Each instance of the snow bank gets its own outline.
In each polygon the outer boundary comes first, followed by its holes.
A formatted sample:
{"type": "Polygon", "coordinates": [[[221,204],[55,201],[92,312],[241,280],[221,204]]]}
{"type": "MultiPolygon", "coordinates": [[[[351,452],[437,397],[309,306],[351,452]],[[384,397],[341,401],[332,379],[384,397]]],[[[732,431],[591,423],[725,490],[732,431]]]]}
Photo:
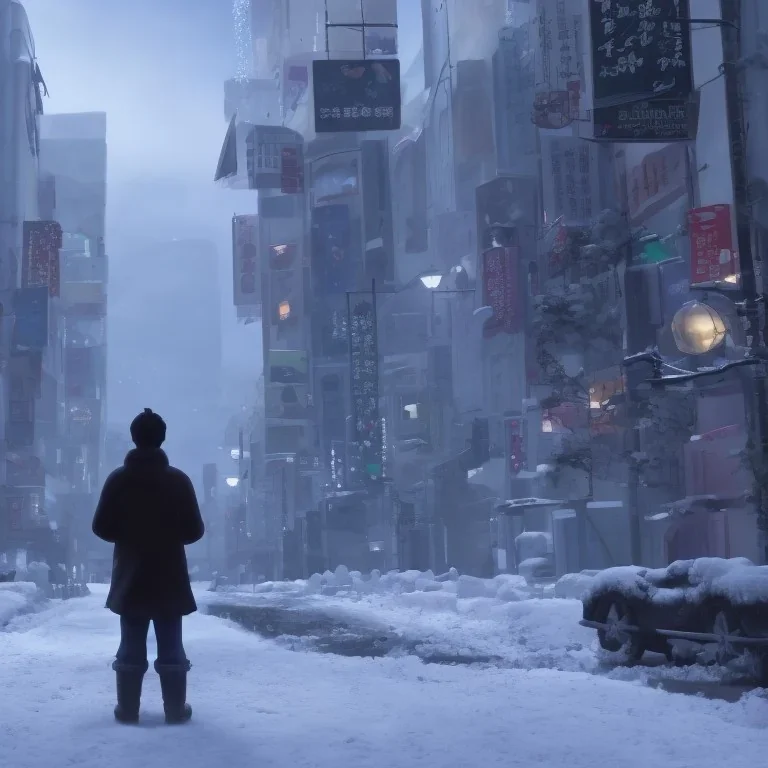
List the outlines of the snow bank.
{"type": "Polygon", "coordinates": [[[36,610],[45,600],[44,594],[40,591],[35,583],[29,582],[0,582],[0,628],[6,625],[17,616],[36,610]]]}
{"type": "Polygon", "coordinates": [[[554,588],[554,597],[562,599],[567,599],[582,600],[584,596],[590,588],[597,573],[596,571],[582,571],[584,572],[566,574],[557,581],[554,588]]]}
{"type": "Polygon", "coordinates": [[[685,589],[687,599],[697,601],[713,597],[721,597],[734,604],[761,602],[768,603],[768,566],[756,566],[746,558],[718,558],[706,557],[693,560],[675,561],[666,568],[650,569],[629,566],[613,567],[600,572],[594,576],[582,595],[582,600],[588,600],[601,593],[616,592],[632,598],[650,597],[657,602],[673,601],[680,598],[681,589],[685,589]]]}

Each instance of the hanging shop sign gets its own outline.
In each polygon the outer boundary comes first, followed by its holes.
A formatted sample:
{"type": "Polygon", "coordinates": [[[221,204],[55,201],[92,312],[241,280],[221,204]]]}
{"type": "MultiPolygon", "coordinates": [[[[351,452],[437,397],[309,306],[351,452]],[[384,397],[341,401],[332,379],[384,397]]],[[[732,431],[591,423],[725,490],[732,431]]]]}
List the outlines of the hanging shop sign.
{"type": "Polygon", "coordinates": [[[484,324],[483,333],[486,338],[492,337],[500,333],[515,333],[522,330],[524,313],[520,295],[519,267],[520,249],[516,246],[491,248],[483,254],[483,303],[493,309],[493,316],[484,324]]]}
{"type": "Polygon", "coordinates": [[[248,174],[249,188],[254,190],[269,189],[280,190],[284,192],[297,193],[303,192],[303,139],[299,133],[283,126],[270,126],[256,125],[251,128],[246,138],[246,161],[248,174]]]}
{"type": "Polygon", "coordinates": [[[533,123],[540,128],[558,129],[570,125],[578,116],[582,86],[584,78],[583,65],[583,51],[579,49],[579,41],[582,37],[581,14],[574,13],[573,3],[566,0],[540,0],[537,4],[538,52],[536,59],[536,92],[533,105],[533,123]]]}
{"type": "Polygon", "coordinates": [[[60,296],[60,250],[62,246],[62,229],[59,223],[55,221],[24,221],[23,228],[22,287],[26,288],[46,286],[51,296],[60,296]]]}
{"type": "Polygon", "coordinates": [[[261,269],[258,244],[259,230],[257,215],[242,215],[233,217],[232,223],[233,255],[233,302],[235,306],[253,306],[260,305],[262,301],[261,282],[261,269]]]}
{"type": "Polygon", "coordinates": [[[368,479],[379,479],[382,475],[382,443],[379,416],[379,378],[377,333],[374,297],[359,297],[351,297],[349,322],[350,334],[351,392],[356,439],[361,453],[361,466],[368,479]]]}
{"type": "Polygon", "coordinates": [[[733,247],[731,208],[729,204],[718,204],[690,210],[687,215],[690,244],[691,284],[721,281],[737,272],[733,247]]]}
{"type": "Polygon", "coordinates": [[[644,156],[640,163],[631,168],[627,176],[627,193],[629,218],[631,226],[638,226],[682,196],[687,195],[688,187],[688,173],[687,150],[685,145],[677,143],[668,145],[644,156]]]}
{"type": "Polygon", "coordinates": [[[590,0],[589,7],[592,44],[594,138],[611,141],[632,141],[653,142],[688,141],[696,135],[697,107],[693,89],[689,5],[688,0],[590,0]]]}
{"type": "Polygon", "coordinates": [[[283,102],[287,112],[291,113],[295,111],[308,88],[309,80],[309,72],[307,64],[296,64],[288,60],[284,63],[283,86],[283,102]]]}
{"type": "Polygon", "coordinates": [[[598,149],[594,144],[573,136],[542,132],[540,137],[542,172],[542,193],[546,220],[553,222],[561,218],[567,224],[588,224],[600,212],[600,179],[597,153],[598,149]]]}
{"type": "Polygon", "coordinates": [[[270,350],[268,358],[269,364],[269,383],[292,384],[308,384],[308,367],[307,352],[300,350],[270,350]]]}
{"type": "Polygon", "coordinates": [[[400,61],[395,59],[336,60],[313,60],[313,82],[315,126],[316,133],[355,132],[382,130],[398,130],[401,126],[400,61]]]}

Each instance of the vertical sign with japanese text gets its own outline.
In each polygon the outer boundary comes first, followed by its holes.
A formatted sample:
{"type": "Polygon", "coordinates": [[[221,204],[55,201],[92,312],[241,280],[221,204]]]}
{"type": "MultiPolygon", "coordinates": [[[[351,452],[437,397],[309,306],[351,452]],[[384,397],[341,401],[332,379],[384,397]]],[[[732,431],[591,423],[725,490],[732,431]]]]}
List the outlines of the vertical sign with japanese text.
{"type": "Polygon", "coordinates": [[[539,0],[537,21],[539,42],[536,72],[536,91],[533,107],[533,123],[542,128],[560,129],[570,124],[578,115],[581,91],[583,87],[584,67],[578,43],[581,36],[581,15],[575,12],[574,3],[568,0],[539,0]]]}
{"type": "Polygon", "coordinates": [[[23,226],[22,288],[48,287],[50,296],[58,296],[60,292],[60,268],[59,261],[63,235],[61,225],[55,221],[24,221],[23,226]]]}
{"type": "Polygon", "coordinates": [[[727,204],[718,204],[690,210],[687,215],[690,244],[691,284],[721,281],[734,274],[736,270],[731,221],[731,207],[727,204]]]}
{"type": "Polygon", "coordinates": [[[687,0],[589,0],[592,47],[594,114],[594,138],[613,141],[663,141],[690,140],[695,132],[696,115],[692,98],[693,90],[689,5],[687,0]]]}
{"type": "Polygon", "coordinates": [[[560,219],[567,224],[586,224],[592,221],[600,210],[600,186],[599,167],[597,155],[598,147],[576,136],[563,135],[559,132],[542,132],[540,135],[543,203],[547,222],[554,222],[560,219]]]}
{"type": "Polygon", "coordinates": [[[520,283],[518,274],[520,250],[517,246],[491,248],[483,254],[483,303],[493,309],[493,316],[484,324],[483,333],[486,338],[492,337],[500,333],[516,333],[522,329],[524,315],[522,303],[519,295],[520,283]]]}
{"type": "Polygon", "coordinates": [[[379,417],[379,380],[377,325],[376,321],[375,296],[365,297],[357,294],[350,296],[349,311],[349,328],[351,395],[355,433],[361,456],[361,464],[366,476],[371,479],[380,479],[382,472],[382,444],[379,417]]]}

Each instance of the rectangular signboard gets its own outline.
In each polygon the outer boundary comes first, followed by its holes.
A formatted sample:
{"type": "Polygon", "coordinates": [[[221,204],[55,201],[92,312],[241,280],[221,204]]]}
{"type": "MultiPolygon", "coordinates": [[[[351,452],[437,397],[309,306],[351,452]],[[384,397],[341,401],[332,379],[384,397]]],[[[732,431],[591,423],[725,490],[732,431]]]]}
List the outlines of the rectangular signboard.
{"type": "Polygon", "coordinates": [[[519,264],[520,249],[516,246],[491,248],[483,253],[483,303],[493,309],[493,315],[484,325],[483,332],[485,337],[492,337],[499,333],[515,333],[522,330],[524,314],[520,295],[519,264]]]}
{"type": "Polygon", "coordinates": [[[381,130],[398,130],[401,126],[400,64],[398,59],[328,60],[313,60],[313,82],[315,126],[316,133],[355,132],[381,130]]]}
{"type": "Polygon", "coordinates": [[[379,479],[382,475],[382,441],[379,414],[379,378],[378,347],[375,300],[373,296],[364,294],[351,297],[349,322],[350,334],[351,396],[356,438],[361,454],[361,463],[365,476],[371,479],[379,479]]]}
{"type": "Polygon", "coordinates": [[[60,252],[63,236],[61,227],[57,221],[24,221],[23,226],[22,288],[47,286],[51,296],[58,296],[60,292],[60,252]]]}
{"type": "Polygon", "coordinates": [[[309,380],[308,375],[308,363],[306,350],[269,350],[269,383],[298,384],[307,384],[309,380]]]}
{"type": "Polygon", "coordinates": [[[256,125],[251,128],[246,138],[246,159],[250,189],[274,189],[294,193],[303,191],[303,140],[299,133],[283,126],[268,126],[256,125]]]}
{"type": "Polygon", "coordinates": [[[687,215],[690,246],[691,284],[721,281],[737,272],[733,247],[731,207],[726,204],[718,204],[690,210],[687,215]]]}
{"type": "Polygon", "coordinates": [[[594,137],[600,139],[614,141],[661,141],[690,140],[695,132],[696,112],[693,89],[689,7],[688,0],[591,0],[589,6],[592,47],[594,116],[594,137]]]}
{"type": "Polygon", "coordinates": [[[233,251],[233,302],[235,306],[256,306],[262,303],[261,287],[261,268],[259,256],[259,228],[257,215],[233,216],[232,225],[233,251]]]}

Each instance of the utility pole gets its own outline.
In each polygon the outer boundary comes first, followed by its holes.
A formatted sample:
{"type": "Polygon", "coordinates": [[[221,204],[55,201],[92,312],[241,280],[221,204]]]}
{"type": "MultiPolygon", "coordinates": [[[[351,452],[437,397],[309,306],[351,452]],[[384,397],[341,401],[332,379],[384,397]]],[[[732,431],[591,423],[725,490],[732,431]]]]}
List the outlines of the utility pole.
{"type": "MultiPolygon", "coordinates": [[[[749,204],[743,86],[743,77],[739,61],[741,54],[741,0],[721,0],[721,26],[727,122],[729,127],[729,136],[737,246],[741,284],[744,299],[742,312],[746,322],[747,341],[752,355],[759,357],[765,348],[763,298],[756,274],[752,242],[751,210],[749,204]]],[[[753,453],[751,460],[755,477],[754,488],[754,501],[757,513],[762,563],[768,562],[768,500],[761,479],[768,467],[768,394],[765,365],[761,363],[747,382],[745,396],[749,406],[749,443],[753,453]]]]}

